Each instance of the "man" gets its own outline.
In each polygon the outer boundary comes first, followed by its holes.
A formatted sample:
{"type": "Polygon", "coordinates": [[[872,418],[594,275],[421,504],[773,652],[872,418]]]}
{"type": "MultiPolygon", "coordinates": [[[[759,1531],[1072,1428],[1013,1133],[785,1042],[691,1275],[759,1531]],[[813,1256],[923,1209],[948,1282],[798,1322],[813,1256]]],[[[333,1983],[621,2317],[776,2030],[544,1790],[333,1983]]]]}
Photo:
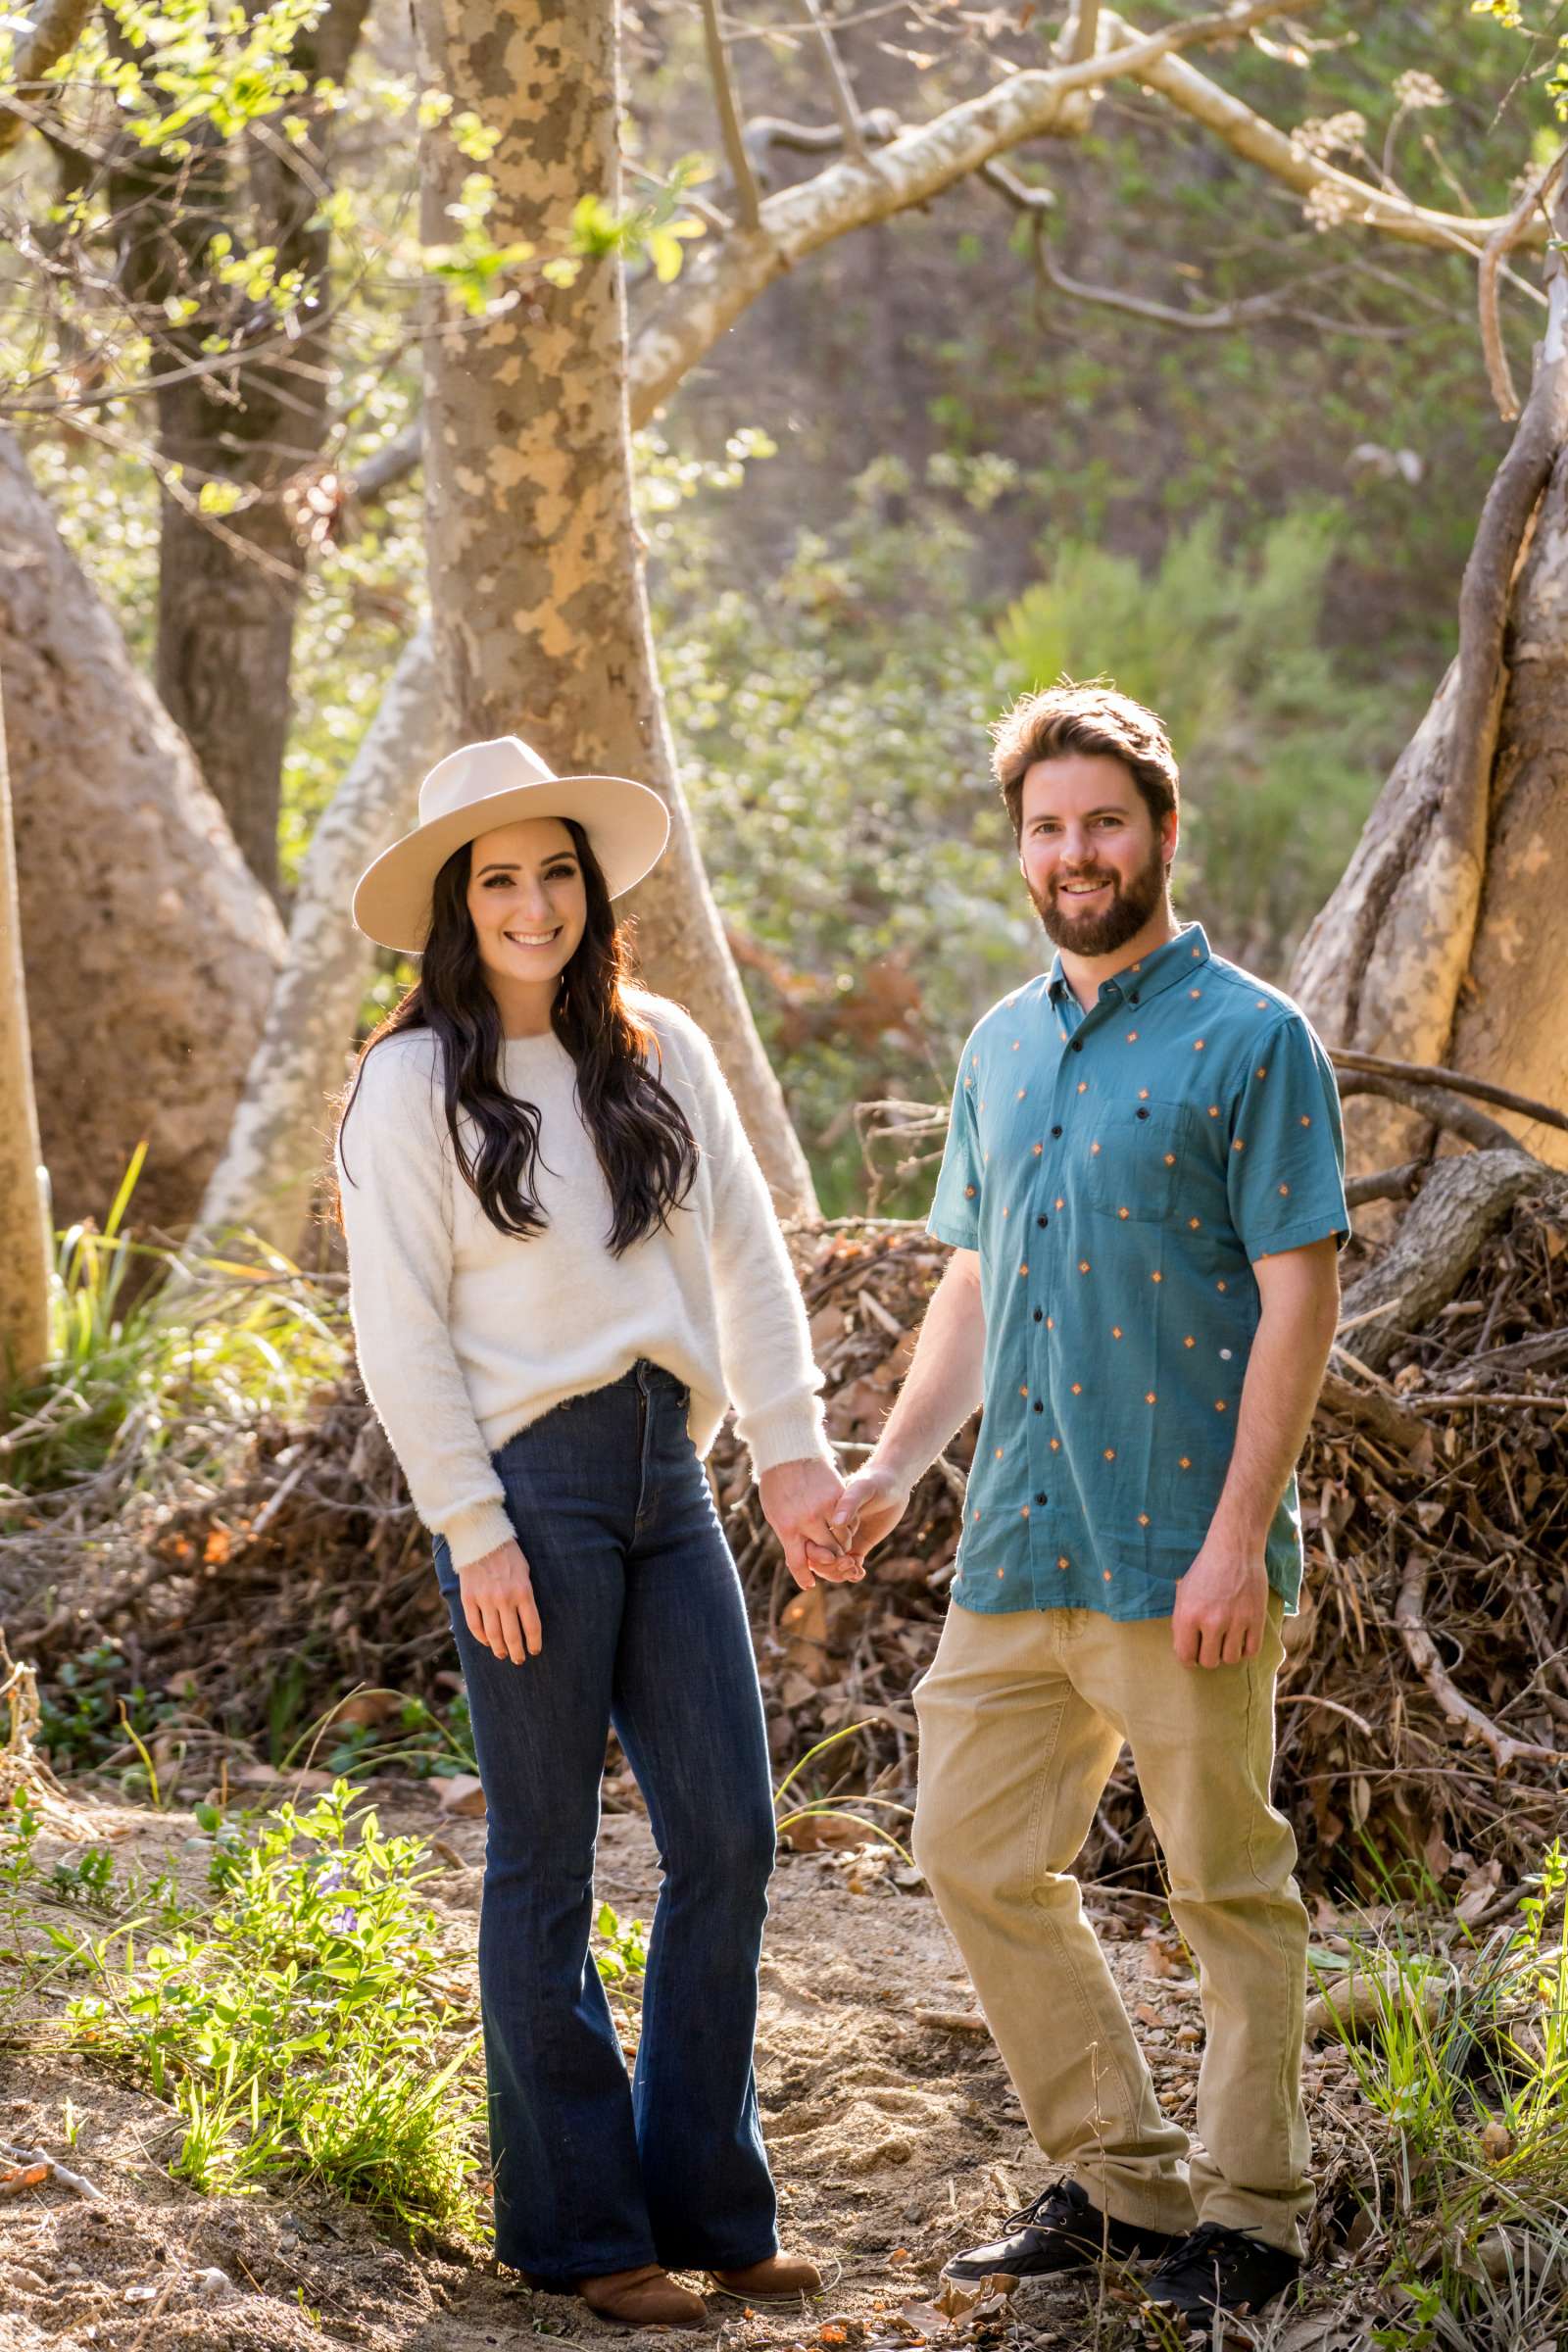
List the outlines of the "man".
{"type": "Polygon", "coordinates": [[[1037,2142],[1066,2175],[949,2275],[1036,2274],[1154,2256],[1150,2296],[1194,2318],[1262,2306],[1299,2271],[1310,2148],[1298,2090],[1307,1932],[1289,1827],[1270,1801],[1274,1682],[1303,1564],[1295,1477],[1337,1322],[1337,1248],[1348,1236],[1338,1098],[1324,1050],[1288,997],[1212,955],[1200,926],[1177,924],[1167,891],[1179,825],[1177,762],[1156,715],[1105,686],[1062,686],[1029,696],[997,725],[994,762],[1032,901],[1057,952],[1052,971],[994,1006],[965,1046],[929,1229],[955,1250],[930,1306],[907,1378],[875,1449],[837,1506],[860,1556],[898,1524],[916,1479],[983,1401],[949,1619],[915,1701],[922,1739],[914,1850],[967,1965],[1037,2142]],[[1207,2035],[1196,2114],[1201,2154],[1163,2111],[1070,1871],[1125,1740],[1166,1862],[1173,1919],[1198,1959],[1207,2035]]]}

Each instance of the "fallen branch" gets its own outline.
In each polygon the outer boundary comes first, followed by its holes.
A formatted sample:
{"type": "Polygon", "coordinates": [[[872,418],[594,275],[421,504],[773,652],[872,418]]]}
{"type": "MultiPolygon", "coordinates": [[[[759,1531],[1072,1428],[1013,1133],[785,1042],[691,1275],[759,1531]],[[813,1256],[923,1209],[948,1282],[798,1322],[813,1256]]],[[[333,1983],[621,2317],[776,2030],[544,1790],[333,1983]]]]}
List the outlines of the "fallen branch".
{"type": "MultiPolygon", "coordinates": [[[[1408,1332],[1424,1330],[1452,1298],[1485,1245],[1523,1196],[1564,1181],[1510,1140],[1505,1147],[1439,1158],[1385,1254],[1347,1293],[1342,1330],[1358,1317],[1366,1322],[1357,1350],[1371,1370],[1384,1372],[1408,1332]],[[1381,1306],[1389,1311],[1374,1321],[1369,1310],[1381,1306]]],[[[1362,1080],[1380,1087],[1391,1082],[1362,1080]]]]}
{"type": "MultiPolygon", "coordinates": [[[[37,2172],[43,2179],[51,2180],[82,2196],[90,2202],[101,2203],[105,2201],[103,2192],[81,2175],[65,2166],[41,2151],[24,2149],[0,2140],[0,2156],[24,2168],[30,2174],[37,2172]]],[[[30,2181],[18,2185],[32,2185],[30,2181]]]]}
{"type": "Polygon", "coordinates": [[[1416,1064],[1348,1049],[1329,1047],[1330,1058],[1337,1070],[1399,1080],[1411,1086],[1436,1086],[1516,1112],[1538,1123],[1568,1132],[1568,1114],[1514,1091],[1440,1065],[1416,1064]]]}
{"type": "Polygon", "coordinates": [[[1422,1087],[1377,1073],[1347,1069],[1340,1073],[1339,1092],[1346,1099],[1357,1095],[1373,1095],[1396,1102],[1417,1114],[1429,1124],[1457,1135],[1479,1152],[1524,1149],[1512,1132],[1445,1090],[1422,1087]]]}
{"type": "Polygon", "coordinates": [[[1559,1416],[1568,1415],[1568,1396],[1535,1394],[1476,1391],[1458,1391],[1415,1396],[1410,1400],[1414,1410],[1484,1405],[1555,1411],[1559,1416]]]}
{"type": "Polygon", "coordinates": [[[1394,2003],[1408,2007],[1411,1992],[1416,1992],[1425,2022],[1435,2025],[1444,2007],[1444,1988],[1437,1977],[1425,1975],[1413,1988],[1408,1978],[1391,1970],[1388,1975],[1370,1975],[1355,1970],[1335,1992],[1320,1994],[1307,2003],[1303,2015],[1303,2035],[1308,2044],[1334,2032],[1346,2040],[1377,2025],[1394,2003]]]}
{"type": "Polygon", "coordinates": [[[1348,1181],[1346,1187],[1347,1203],[1351,1209],[1377,1200],[1412,1198],[1429,1163],[1417,1160],[1407,1162],[1348,1181]]]}
{"type": "Polygon", "coordinates": [[[1449,1722],[1462,1725],[1488,1746],[1501,1772],[1521,1758],[1568,1763],[1568,1752],[1512,1739],[1459,1691],[1442,1664],[1434,1639],[1427,1629],[1423,1612],[1429,1570],[1425,1554],[1416,1554],[1407,1565],[1394,1613],[1408,1657],[1449,1722]]]}
{"type": "Polygon", "coordinates": [[[1362,1429],[1416,1464],[1430,1467],[1433,1451],[1432,1433],[1417,1416],[1378,1390],[1362,1390],[1330,1371],[1324,1377],[1320,1393],[1320,1405],[1344,1420],[1362,1429]]]}

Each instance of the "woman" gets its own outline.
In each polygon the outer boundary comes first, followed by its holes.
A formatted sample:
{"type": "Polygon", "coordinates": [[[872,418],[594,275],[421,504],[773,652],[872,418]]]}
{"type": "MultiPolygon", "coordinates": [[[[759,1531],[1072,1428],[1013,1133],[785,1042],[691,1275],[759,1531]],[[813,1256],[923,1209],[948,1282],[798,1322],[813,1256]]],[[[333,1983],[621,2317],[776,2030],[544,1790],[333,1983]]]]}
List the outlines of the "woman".
{"type": "Polygon", "coordinates": [[[707,1038],[675,1005],[632,989],[611,902],[650,870],[668,835],[659,796],[624,778],[557,778],[529,748],[509,737],[453,753],[421,786],[418,826],[371,865],[355,891],[354,919],[375,941],[422,956],[421,978],[366,1046],[338,1133],[338,1164],[361,1372],[429,1529],[464,1670],[489,1824],[479,1953],[499,2259],[618,2320],[696,2325],[706,2307],[666,2273],[694,2268],[747,2298],[816,2287],[811,2264],[780,2253],[752,2069],[759,1951],[774,1844],[766,1736],[742,1598],[700,1460],[732,1397],[767,1510],[800,1583],[862,1573],[825,1523],[842,1488],[826,1446],[806,1317],[765,1188],[707,1038]],[[612,1724],[645,1794],[665,1876],[654,1919],[633,2084],[588,1947],[601,1772],[612,1724]]]}

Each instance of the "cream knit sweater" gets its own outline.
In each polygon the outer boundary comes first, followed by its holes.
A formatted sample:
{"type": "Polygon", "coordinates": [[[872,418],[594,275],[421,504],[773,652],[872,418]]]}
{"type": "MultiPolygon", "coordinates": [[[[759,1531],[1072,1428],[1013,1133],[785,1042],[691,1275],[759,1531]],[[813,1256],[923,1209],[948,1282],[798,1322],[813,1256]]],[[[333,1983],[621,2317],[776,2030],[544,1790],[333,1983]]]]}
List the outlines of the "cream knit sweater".
{"type": "Polygon", "coordinates": [[[363,1381],[402,1465],[420,1520],[445,1538],[460,1568],[514,1535],[491,1453],[555,1405],[612,1382],[642,1357],[656,1362],[690,1388],[689,1433],[700,1455],[709,1450],[730,1399],[756,1471],[810,1455],[830,1459],[804,1306],[766,1188],[709,1040],[689,1017],[669,1002],[636,992],[631,1007],[657,1040],[663,1081],[684,1111],[700,1148],[697,1181],[667,1224],[613,1258],[605,1244],[611,1220],[610,1193],[576,1104],[574,1063],[553,1034],[506,1041],[501,1075],[510,1094],[535,1103],[542,1117],[537,1195],[549,1224],[528,1241],[505,1236],[490,1222],[457,1167],[446,1126],[436,1040],[425,1030],[390,1038],[368,1055],[342,1135],[338,1164],[350,1267],[351,1309],[363,1381]]]}

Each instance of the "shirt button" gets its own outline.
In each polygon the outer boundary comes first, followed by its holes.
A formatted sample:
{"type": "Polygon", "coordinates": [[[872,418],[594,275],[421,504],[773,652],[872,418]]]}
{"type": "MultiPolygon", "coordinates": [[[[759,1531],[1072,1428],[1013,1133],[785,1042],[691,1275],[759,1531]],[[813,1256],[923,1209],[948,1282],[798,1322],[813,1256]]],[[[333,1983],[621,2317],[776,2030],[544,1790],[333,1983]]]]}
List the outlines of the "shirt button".
{"type": "Polygon", "coordinates": [[[1082,1041],[1076,1038],[1071,1041],[1070,1050],[1076,1053],[1082,1052],[1082,1041]]]}
{"type": "Polygon", "coordinates": [[[1043,1320],[1043,1309],[1037,1306],[1033,1311],[1033,1319],[1037,1324],[1043,1320]]]}
{"type": "Polygon", "coordinates": [[[1136,1111],[1136,1116],[1140,1119],[1147,1119],[1149,1115],[1148,1107],[1144,1106],[1140,1106],[1136,1111]]]}
{"type": "Polygon", "coordinates": [[[1062,1130],[1061,1126],[1058,1124],[1053,1126],[1050,1131],[1053,1139],[1057,1139],[1061,1136],[1062,1130]]]}
{"type": "Polygon", "coordinates": [[[1033,1405],[1033,1410],[1038,1414],[1043,1413],[1043,1401],[1036,1399],[1033,1405]]]}
{"type": "Polygon", "coordinates": [[[1037,1226],[1041,1228],[1046,1228],[1050,1222],[1046,1214],[1039,1214],[1037,1217],[1037,1226]]]}
{"type": "Polygon", "coordinates": [[[1035,1497],[1036,1504],[1042,1506],[1046,1505],[1048,1501],[1048,1495],[1046,1492],[1039,1491],[1035,1497]]]}
{"type": "Polygon", "coordinates": [[[1135,991],[1130,995],[1129,1002],[1136,1005],[1140,1001],[1138,993],[1135,991]]]}

